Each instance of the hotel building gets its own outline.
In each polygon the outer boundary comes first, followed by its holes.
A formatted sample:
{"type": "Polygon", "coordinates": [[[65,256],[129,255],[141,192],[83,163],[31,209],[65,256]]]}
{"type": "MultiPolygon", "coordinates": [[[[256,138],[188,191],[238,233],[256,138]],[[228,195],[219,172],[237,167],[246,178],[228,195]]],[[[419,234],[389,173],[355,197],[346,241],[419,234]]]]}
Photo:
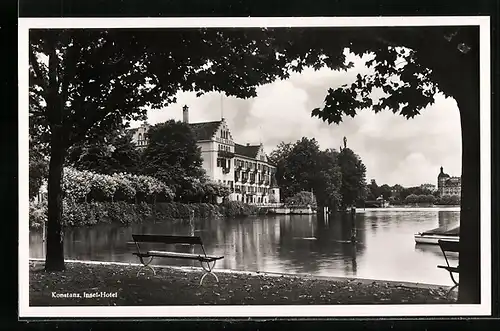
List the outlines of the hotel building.
{"type": "MultiPolygon", "coordinates": [[[[254,204],[278,203],[280,199],[280,192],[275,177],[276,168],[265,153],[262,145],[239,144],[235,142],[227,123],[224,118],[218,121],[189,123],[189,107],[183,106],[183,122],[189,124],[200,148],[203,161],[203,167],[210,180],[227,185],[231,189],[230,200],[254,204]]],[[[139,148],[147,147],[147,132],[151,126],[144,124],[133,130],[133,139],[139,148]]]]}
{"type": "Polygon", "coordinates": [[[447,174],[443,172],[443,167],[441,167],[440,172],[438,176],[438,189],[439,193],[441,196],[448,195],[455,195],[460,197],[461,195],[461,177],[451,177],[447,174]]]}

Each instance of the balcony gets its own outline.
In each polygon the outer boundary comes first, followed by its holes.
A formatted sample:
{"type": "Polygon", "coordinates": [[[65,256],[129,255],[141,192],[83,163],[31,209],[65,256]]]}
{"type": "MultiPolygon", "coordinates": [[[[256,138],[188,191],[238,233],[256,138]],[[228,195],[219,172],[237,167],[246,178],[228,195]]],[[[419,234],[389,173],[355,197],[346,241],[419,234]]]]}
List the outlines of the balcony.
{"type": "Polygon", "coordinates": [[[265,181],[264,180],[260,180],[259,183],[259,185],[264,185],[265,181]]]}
{"type": "Polygon", "coordinates": [[[248,182],[248,178],[242,178],[242,183],[247,183],[248,182]]]}
{"type": "Polygon", "coordinates": [[[255,179],[250,179],[249,183],[251,184],[255,184],[255,179]]]}
{"type": "Polygon", "coordinates": [[[231,159],[234,158],[234,153],[229,151],[221,150],[219,150],[218,153],[218,157],[227,159],[231,159]]]}
{"type": "Polygon", "coordinates": [[[227,174],[230,173],[230,169],[231,171],[230,167],[225,168],[224,166],[222,169],[223,174],[227,174]]]}

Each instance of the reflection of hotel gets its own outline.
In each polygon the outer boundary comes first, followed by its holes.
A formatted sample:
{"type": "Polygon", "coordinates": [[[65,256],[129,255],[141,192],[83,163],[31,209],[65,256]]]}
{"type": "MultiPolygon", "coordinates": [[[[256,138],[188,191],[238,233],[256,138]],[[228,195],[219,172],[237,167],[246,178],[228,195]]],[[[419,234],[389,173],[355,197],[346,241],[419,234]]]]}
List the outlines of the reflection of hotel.
{"type": "MultiPolygon", "coordinates": [[[[194,133],[203,158],[203,167],[211,180],[228,185],[232,191],[228,199],[252,203],[268,203],[279,202],[279,189],[276,184],[275,175],[276,167],[269,160],[263,149],[263,145],[241,145],[234,142],[232,135],[224,118],[218,121],[194,123],[189,123],[189,111],[187,105],[183,109],[183,122],[188,123],[194,133]]],[[[147,132],[150,125],[144,124],[133,131],[133,139],[139,148],[147,147],[147,132]]]]}
{"type": "Polygon", "coordinates": [[[447,174],[443,172],[443,167],[441,167],[440,172],[438,176],[438,189],[439,193],[441,196],[448,195],[453,195],[460,196],[461,194],[461,177],[451,177],[447,174]]]}

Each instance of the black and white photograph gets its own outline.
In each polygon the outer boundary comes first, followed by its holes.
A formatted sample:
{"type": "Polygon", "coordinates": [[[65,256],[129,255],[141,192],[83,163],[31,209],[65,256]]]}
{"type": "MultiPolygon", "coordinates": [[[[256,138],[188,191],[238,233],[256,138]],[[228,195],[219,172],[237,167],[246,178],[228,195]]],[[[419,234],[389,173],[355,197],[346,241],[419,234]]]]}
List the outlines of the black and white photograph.
{"type": "Polygon", "coordinates": [[[490,18],[483,16],[419,17],[143,18],[19,18],[19,316],[24,317],[265,317],[482,316],[491,314],[490,18]]]}

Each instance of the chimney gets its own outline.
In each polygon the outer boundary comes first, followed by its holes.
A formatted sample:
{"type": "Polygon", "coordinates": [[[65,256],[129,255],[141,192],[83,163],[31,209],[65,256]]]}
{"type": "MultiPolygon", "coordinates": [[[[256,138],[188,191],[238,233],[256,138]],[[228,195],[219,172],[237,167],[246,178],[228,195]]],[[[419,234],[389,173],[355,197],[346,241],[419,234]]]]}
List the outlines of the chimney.
{"type": "Polygon", "coordinates": [[[245,144],[248,146],[246,147],[250,146],[250,143],[245,144]]]}
{"type": "Polygon", "coordinates": [[[186,104],[183,108],[183,122],[185,123],[189,123],[189,109],[187,105],[186,104]]]}

